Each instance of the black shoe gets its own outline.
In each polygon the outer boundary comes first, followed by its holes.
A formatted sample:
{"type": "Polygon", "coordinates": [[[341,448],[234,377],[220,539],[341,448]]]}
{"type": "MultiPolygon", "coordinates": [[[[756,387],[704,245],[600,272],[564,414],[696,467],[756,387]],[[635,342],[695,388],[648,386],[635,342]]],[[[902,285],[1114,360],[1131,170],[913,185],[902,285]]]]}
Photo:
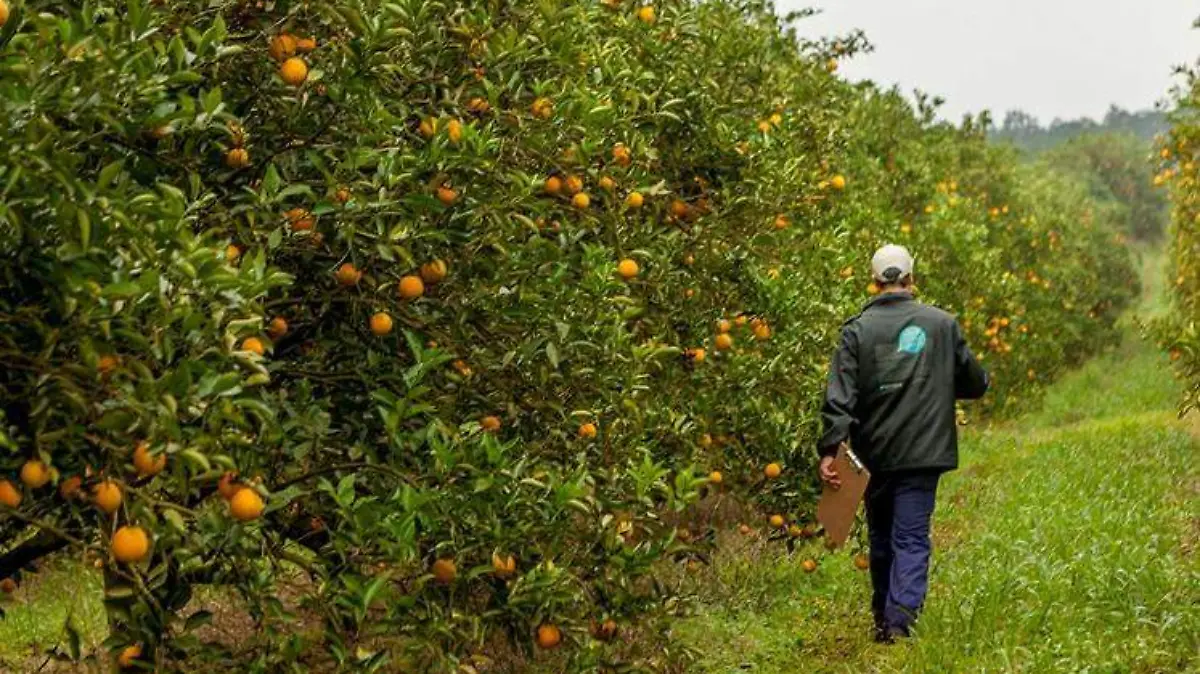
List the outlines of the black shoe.
{"type": "Polygon", "coordinates": [[[892,644],[895,642],[894,638],[886,627],[880,626],[876,626],[874,630],[874,642],[880,644],[892,644]]]}

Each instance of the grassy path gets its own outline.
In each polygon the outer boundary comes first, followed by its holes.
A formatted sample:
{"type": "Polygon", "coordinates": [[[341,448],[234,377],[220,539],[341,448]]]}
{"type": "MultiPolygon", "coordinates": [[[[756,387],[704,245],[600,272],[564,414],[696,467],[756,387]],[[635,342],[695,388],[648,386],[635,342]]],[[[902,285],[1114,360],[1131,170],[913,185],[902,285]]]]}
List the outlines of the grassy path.
{"type": "Polygon", "coordinates": [[[1118,351],[1095,361],[1052,387],[1040,412],[1001,427],[967,433],[963,445],[964,468],[943,480],[935,520],[935,549],[929,602],[916,639],[896,647],[876,646],[869,641],[868,577],[854,569],[846,553],[825,556],[817,573],[808,576],[798,569],[799,556],[820,554],[812,547],[790,558],[745,544],[720,556],[701,592],[702,610],[683,625],[678,638],[699,656],[691,672],[1200,672],[1200,429],[1175,419],[1178,392],[1165,359],[1132,333],[1118,351]]]}

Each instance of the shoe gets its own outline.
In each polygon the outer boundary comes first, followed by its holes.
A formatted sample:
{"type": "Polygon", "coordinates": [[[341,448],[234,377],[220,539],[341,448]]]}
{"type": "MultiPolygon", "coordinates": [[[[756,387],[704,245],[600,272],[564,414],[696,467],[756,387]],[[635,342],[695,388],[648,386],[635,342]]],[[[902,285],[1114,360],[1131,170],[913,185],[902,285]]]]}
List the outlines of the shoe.
{"type": "Polygon", "coordinates": [[[877,625],[874,630],[874,642],[880,644],[892,644],[896,641],[888,629],[886,627],[877,625]]]}

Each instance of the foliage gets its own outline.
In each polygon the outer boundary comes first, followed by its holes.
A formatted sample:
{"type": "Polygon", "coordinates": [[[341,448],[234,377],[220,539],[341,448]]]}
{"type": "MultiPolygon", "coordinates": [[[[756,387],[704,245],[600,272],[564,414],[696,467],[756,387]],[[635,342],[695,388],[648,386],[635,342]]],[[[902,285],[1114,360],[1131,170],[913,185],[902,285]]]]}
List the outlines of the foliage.
{"type": "Polygon", "coordinates": [[[861,46],[858,37],[799,46],[791,29],[762,2],[453,2],[350,0],[338,3],[104,0],[82,3],[18,2],[0,40],[0,99],[9,134],[0,159],[0,337],[3,468],[22,491],[19,507],[0,514],[0,533],[15,545],[0,559],[0,576],[35,550],[86,549],[104,559],[112,649],[166,671],[245,658],[249,669],[452,670],[499,648],[530,652],[537,627],[554,624],[565,634],[562,670],[612,664],[619,653],[587,638],[589,624],[611,617],[623,623],[668,605],[653,565],[704,545],[685,524],[700,495],[723,490],[794,520],[810,515],[814,406],[837,325],[867,298],[866,260],[874,246],[893,239],[916,250],[923,296],[959,314],[997,383],[981,412],[1017,407],[1059,372],[1112,342],[1114,321],[1136,288],[1127,252],[1087,191],[987,143],[980,123],[936,124],[931,106],[835,77],[836,60],[861,46]],[[239,593],[260,625],[254,648],[237,655],[194,634],[210,616],[185,609],[200,584],[239,593]],[[153,543],[145,561],[115,562],[107,541],[119,525],[144,527],[153,543]],[[53,467],[48,485],[21,487],[14,478],[28,460],[53,467]],[[88,502],[101,482],[124,495],[109,515],[88,502]],[[303,592],[285,604],[277,595],[279,581],[301,575],[303,592]],[[730,319],[731,348],[719,349],[717,320],[730,319]],[[783,477],[765,481],[763,465],[781,462],[783,477]],[[297,632],[297,610],[321,627],[297,632]]]}

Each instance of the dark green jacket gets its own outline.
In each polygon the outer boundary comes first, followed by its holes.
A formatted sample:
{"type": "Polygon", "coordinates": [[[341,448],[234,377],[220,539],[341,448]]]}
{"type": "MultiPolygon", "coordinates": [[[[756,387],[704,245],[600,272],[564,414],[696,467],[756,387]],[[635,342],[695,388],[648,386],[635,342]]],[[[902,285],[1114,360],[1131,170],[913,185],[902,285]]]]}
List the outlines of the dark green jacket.
{"type": "Polygon", "coordinates": [[[876,472],[922,469],[951,470],[958,464],[955,400],[980,398],[988,388],[988,376],[972,354],[953,315],[916,301],[907,293],[887,293],[874,298],[860,313],[843,324],[841,343],[832,361],[822,414],[825,431],[817,447],[822,456],[835,454],[840,443],[847,440],[869,470],[876,472]]]}

